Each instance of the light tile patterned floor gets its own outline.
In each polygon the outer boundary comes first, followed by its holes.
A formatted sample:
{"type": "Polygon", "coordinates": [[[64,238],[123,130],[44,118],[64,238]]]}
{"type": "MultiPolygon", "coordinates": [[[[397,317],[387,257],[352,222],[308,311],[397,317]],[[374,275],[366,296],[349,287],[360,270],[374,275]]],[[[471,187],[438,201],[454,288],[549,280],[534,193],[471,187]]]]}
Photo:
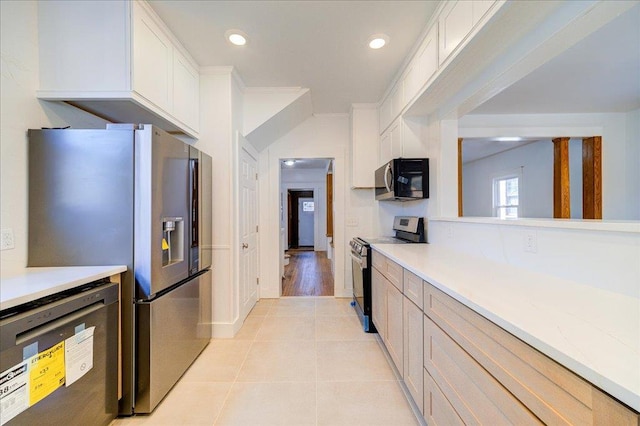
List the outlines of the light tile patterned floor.
{"type": "Polygon", "coordinates": [[[351,425],[375,425],[394,426],[419,424],[410,407],[375,335],[364,333],[349,300],[329,297],[293,297],[259,301],[234,339],[214,339],[151,415],[116,419],[111,426],[148,425],[351,425]]]}

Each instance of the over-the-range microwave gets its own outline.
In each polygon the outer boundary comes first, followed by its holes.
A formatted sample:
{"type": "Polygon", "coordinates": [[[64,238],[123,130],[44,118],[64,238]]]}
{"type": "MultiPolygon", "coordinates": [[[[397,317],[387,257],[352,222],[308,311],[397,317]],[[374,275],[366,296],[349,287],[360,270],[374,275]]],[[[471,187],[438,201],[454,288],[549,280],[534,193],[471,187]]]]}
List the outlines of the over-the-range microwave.
{"type": "Polygon", "coordinates": [[[425,199],[429,197],[429,163],[427,158],[397,158],[390,161],[376,170],[375,175],[375,196],[377,201],[390,200],[405,201],[419,199],[425,199]]]}

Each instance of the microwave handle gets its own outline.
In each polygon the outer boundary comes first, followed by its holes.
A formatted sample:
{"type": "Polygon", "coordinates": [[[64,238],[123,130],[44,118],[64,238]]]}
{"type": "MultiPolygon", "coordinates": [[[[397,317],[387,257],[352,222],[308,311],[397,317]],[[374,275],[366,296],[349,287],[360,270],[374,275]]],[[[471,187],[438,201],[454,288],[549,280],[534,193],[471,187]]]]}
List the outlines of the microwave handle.
{"type": "Polygon", "coordinates": [[[392,188],[390,186],[390,181],[392,182],[393,180],[393,173],[391,169],[391,163],[388,163],[385,168],[384,177],[384,181],[386,189],[388,192],[392,192],[392,188]],[[389,181],[388,177],[391,177],[389,181]]]}

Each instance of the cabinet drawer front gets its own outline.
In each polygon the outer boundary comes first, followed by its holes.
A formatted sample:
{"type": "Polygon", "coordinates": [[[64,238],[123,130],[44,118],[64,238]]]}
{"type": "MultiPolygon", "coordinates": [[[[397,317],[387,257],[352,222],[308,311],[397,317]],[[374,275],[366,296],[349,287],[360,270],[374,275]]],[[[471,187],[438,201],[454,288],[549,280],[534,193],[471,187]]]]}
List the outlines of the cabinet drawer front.
{"type": "Polygon", "coordinates": [[[591,385],[587,382],[520,340],[431,285],[426,285],[425,290],[425,314],[468,353],[506,388],[521,401],[539,418],[547,424],[590,424],[592,419],[591,412],[591,385]]]}
{"type": "Polygon", "coordinates": [[[403,268],[399,265],[385,256],[374,250],[372,252],[372,266],[384,275],[386,279],[390,281],[396,288],[403,292],[403,268]]]}
{"type": "Polygon", "coordinates": [[[386,266],[386,257],[374,250],[372,250],[372,266],[382,273],[384,274],[386,266]]]}
{"type": "Polygon", "coordinates": [[[423,416],[428,425],[438,425],[449,426],[464,425],[464,423],[457,413],[438,387],[425,368],[424,373],[424,411],[423,416]]]}
{"type": "Polygon", "coordinates": [[[403,293],[403,268],[396,263],[386,258],[386,275],[388,280],[398,289],[403,293]]]}
{"type": "Polygon", "coordinates": [[[414,303],[421,309],[423,309],[423,289],[424,285],[422,279],[416,275],[412,273],[407,270],[405,270],[403,274],[404,290],[404,294],[414,303]]]}
{"type": "Polygon", "coordinates": [[[425,367],[449,401],[466,424],[501,424],[540,425],[539,420],[506,389],[436,325],[429,318],[424,316],[425,367]]]}

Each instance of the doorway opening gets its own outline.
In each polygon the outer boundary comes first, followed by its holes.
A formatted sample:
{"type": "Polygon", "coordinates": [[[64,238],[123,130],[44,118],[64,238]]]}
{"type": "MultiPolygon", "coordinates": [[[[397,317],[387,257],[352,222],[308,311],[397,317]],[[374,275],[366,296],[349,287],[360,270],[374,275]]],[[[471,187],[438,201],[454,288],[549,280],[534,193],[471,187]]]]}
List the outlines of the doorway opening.
{"type": "Polygon", "coordinates": [[[288,192],[288,245],[289,249],[306,250],[314,250],[314,235],[315,215],[314,190],[302,190],[290,189],[288,192]]]}
{"type": "Polygon", "coordinates": [[[331,187],[332,159],[308,158],[306,159],[289,159],[281,161],[280,185],[281,221],[282,281],[281,296],[334,296],[334,290],[332,244],[332,228],[333,192],[331,187]]]}

